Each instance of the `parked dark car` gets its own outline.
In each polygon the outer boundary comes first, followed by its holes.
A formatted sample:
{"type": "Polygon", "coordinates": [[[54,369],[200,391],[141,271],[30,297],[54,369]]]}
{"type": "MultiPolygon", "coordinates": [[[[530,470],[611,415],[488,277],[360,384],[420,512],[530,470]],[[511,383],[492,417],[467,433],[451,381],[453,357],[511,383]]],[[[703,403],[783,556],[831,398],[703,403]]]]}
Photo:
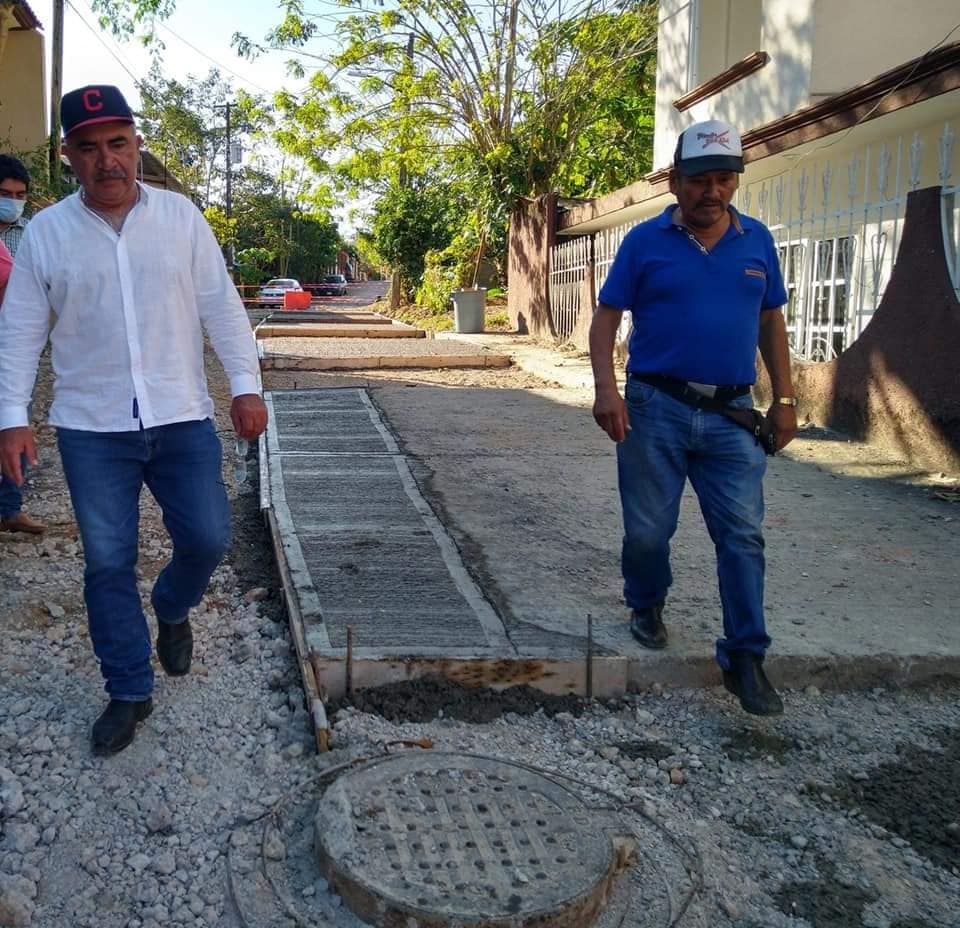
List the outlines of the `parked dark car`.
{"type": "Polygon", "coordinates": [[[321,296],[327,295],[336,296],[345,296],[347,293],[347,281],[344,275],[340,274],[332,274],[324,276],[323,281],[311,289],[315,294],[321,296]]]}

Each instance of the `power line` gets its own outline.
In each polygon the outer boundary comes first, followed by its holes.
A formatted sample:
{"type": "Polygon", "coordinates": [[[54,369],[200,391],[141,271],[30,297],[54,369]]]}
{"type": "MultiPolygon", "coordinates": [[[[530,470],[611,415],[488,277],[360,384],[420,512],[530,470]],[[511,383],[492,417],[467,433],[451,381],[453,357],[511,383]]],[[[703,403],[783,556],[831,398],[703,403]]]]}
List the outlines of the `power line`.
{"type": "Polygon", "coordinates": [[[274,92],[259,85],[231,69],[201,50],[172,30],[169,26],[164,23],[159,23],[160,27],[192,50],[229,74],[260,91],[265,94],[269,95],[274,92]]]}
{"type": "Polygon", "coordinates": [[[100,30],[93,27],[80,13],[70,0],[66,0],[66,4],[108,52],[130,77],[134,82],[135,86],[139,89],[143,81],[136,76],[127,64],[105,40],[102,35],[100,30]]]}

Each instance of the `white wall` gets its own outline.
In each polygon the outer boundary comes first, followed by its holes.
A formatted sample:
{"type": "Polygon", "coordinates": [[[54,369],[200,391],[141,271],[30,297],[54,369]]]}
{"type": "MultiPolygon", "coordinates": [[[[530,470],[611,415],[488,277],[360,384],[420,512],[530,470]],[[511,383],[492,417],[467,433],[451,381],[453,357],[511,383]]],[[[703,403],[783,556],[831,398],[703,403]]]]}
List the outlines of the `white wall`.
{"type": "MultiPolygon", "coordinates": [[[[720,29],[716,14],[724,0],[661,0],[658,37],[657,90],[654,150],[654,170],[670,165],[678,134],[691,123],[716,117],[730,122],[742,132],[779,118],[810,102],[810,79],[813,51],[815,0],[764,0],[761,15],[758,50],[766,51],[771,59],[767,66],[740,82],[681,113],[673,107],[674,99],[715,74],[704,76],[691,72],[690,60],[713,61],[709,56],[697,51],[704,43],[721,40],[712,33],[720,29]],[[702,5],[707,12],[698,19],[698,9],[702,5]],[[687,85],[691,77],[697,84],[687,85]]],[[[746,4],[734,8],[722,7],[736,14],[730,24],[741,23],[751,6],[746,4]]]]}
{"type": "MultiPolygon", "coordinates": [[[[960,4],[955,0],[913,0],[909,3],[878,4],[875,0],[816,0],[814,14],[813,59],[811,91],[815,96],[832,95],[848,89],[904,62],[922,55],[939,42],[960,22],[960,4]]],[[[953,42],[960,40],[959,30],[946,41],[953,42]]]]}

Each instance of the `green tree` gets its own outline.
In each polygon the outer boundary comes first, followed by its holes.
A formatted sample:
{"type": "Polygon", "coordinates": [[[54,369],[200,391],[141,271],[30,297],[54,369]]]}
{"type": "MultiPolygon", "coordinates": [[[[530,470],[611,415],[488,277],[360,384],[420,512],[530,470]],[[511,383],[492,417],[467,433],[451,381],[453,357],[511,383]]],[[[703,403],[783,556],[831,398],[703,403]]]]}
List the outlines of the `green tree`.
{"type": "Polygon", "coordinates": [[[451,203],[444,185],[430,182],[426,177],[416,177],[411,186],[391,188],[380,197],[374,208],[371,225],[372,239],[376,252],[390,266],[400,272],[402,286],[408,297],[412,296],[423,275],[426,254],[431,250],[441,250],[447,247],[452,237],[451,226],[451,203]]]}
{"type": "MultiPolygon", "coordinates": [[[[508,212],[520,198],[549,192],[571,161],[584,158],[580,140],[592,130],[608,129],[630,116],[631,108],[616,105],[651,89],[637,86],[638,63],[648,64],[655,44],[657,4],[649,0],[507,0],[503,4],[471,3],[466,0],[386,0],[383,8],[357,9],[338,26],[340,48],[311,78],[310,90],[300,97],[281,96],[277,102],[291,120],[279,141],[300,152],[344,149],[349,153],[338,162],[341,179],[358,183],[396,179],[428,169],[440,160],[488,191],[491,202],[508,212]]],[[[286,13],[284,24],[268,37],[270,47],[301,48],[315,35],[316,22],[305,16],[301,2],[281,3],[286,13]]],[[[249,54],[261,47],[237,36],[237,45],[249,54]]],[[[603,173],[603,165],[595,165],[591,174],[603,173]]],[[[608,144],[595,157],[614,150],[608,144]]]]}

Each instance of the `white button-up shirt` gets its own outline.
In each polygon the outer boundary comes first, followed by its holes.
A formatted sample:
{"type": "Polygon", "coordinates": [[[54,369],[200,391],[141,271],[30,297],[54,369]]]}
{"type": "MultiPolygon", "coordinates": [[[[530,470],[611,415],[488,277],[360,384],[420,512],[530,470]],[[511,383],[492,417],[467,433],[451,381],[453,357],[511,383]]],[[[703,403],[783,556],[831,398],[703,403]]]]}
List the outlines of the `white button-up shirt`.
{"type": "Polygon", "coordinates": [[[99,432],[134,430],[213,416],[204,370],[204,329],[230,380],[232,396],[258,393],[258,363],[255,340],[244,307],[230,278],[212,231],[195,205],[180,194],[140,186],[140,201],[127,216],[120,234],[84,205],[78,193],[38,213],[28,225],[17,254],[0,315],[0,429],[28,425],[27,411],[40,355],[49,333],[56,379],[49,421],[55,426],[99,432]]]}

